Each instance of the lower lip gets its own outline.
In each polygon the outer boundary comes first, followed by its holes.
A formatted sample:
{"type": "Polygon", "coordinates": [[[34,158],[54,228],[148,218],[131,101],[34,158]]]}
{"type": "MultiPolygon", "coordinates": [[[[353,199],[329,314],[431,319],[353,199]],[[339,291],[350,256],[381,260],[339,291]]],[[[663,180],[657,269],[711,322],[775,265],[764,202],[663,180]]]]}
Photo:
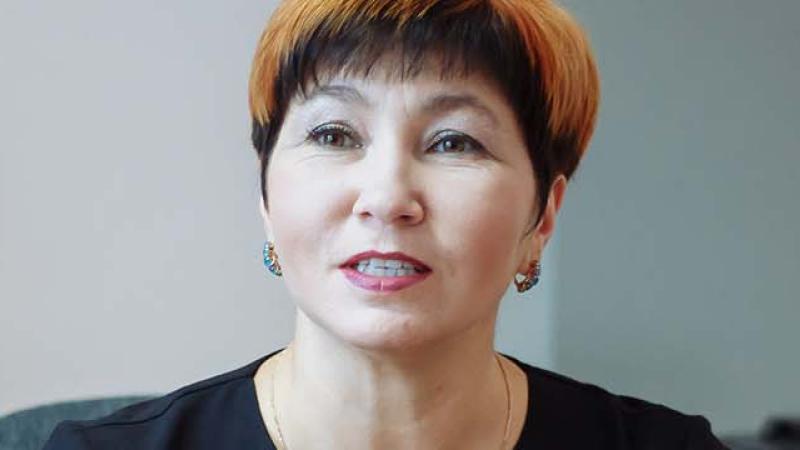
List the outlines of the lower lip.
{"type": "Polygon", "coordinates": [[[354,285],[363,289],[375,292],[389,292],[398,291],[405,288],[422,281],[432,273],[431,271],[412,275],[384,277],[370,275],[362,273],[351,267],[343,267],[341,269],[347,279],[354,285]]]}

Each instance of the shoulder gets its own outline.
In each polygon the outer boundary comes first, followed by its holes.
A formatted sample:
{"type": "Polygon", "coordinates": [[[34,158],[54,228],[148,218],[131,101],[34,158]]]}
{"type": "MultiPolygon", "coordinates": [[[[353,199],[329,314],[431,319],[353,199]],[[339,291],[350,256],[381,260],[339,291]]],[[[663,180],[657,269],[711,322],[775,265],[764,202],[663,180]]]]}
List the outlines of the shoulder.
{"type": "Polygon", "coordinates": [[[235,370],[190,384],[163,396],[128,406],[100,419],[81,421],[63,421],[55,428],[43,450],[133,449],[204,448],[214,441],[220,427],[233,427],[226,430],[243,437],[257,429],[260,423],[253,423],[253,417],[241,416],[255,399],[252,382],[252,377],[261,362],[273,354],[272,353],[235,370]],[[191,442],[204,442],[203,446],[193,446],[191,442]],[[176,442],[181,442],[181,446],[176,446],[176,442]]]}
{"type": "Polygon", "coordinates": [[[614,394],[601,387],[574,379],[564,375],[529,365],[512,357],[526,373],[529,383],[529,407],[524,432],[527,442],[548,448],[546,444],[563,448],[642,449],[689,449],[693,450],[726,448],[712,435],[710,424],[703,416],[685,414],[667,406],[630,396],[614,394]]]}

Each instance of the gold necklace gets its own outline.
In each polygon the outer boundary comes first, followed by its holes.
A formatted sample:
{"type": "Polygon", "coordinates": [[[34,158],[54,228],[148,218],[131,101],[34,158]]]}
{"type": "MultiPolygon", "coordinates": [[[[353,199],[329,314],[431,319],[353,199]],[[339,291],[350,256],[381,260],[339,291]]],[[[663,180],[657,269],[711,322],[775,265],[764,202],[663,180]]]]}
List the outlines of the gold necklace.
{"type": "MultiPolygon", "coordinates": [[[[495,358],[501,371],[503,378],[506,395],[506,421],[505,425],[504,436],[500,446],[500,450],[504,449],[508,440],[512,418],[512,413],[510,387],[507,374],[498,354],[495,351],[495,358]]],[[[280,443],[280,447],[285,450],[289,450],[283,437],[280,425],[275,406],[275,375],[277,367],[277,357],[271,378],[271,389],[270,406],[272,414],[274,418],[277,432],[280,443]]]]}

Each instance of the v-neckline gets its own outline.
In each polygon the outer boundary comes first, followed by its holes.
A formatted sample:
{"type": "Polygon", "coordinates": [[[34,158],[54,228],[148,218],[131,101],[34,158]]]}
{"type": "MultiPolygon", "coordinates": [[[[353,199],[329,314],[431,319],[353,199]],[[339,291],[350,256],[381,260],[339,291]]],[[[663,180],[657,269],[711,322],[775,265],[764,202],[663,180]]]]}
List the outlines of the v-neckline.
{"type": "MultiPolygon", "coordinates": [[[[248,386],[249,391],[248,396],[248,406],[249,414],[254,416],[252,419],[259,423],[257,433],[262,436],[261,443],[257,446],[264,450],[277,450],[277,446],[269,433],[260,407],[255,377],[259,369],[268,359],[284,350],[287,347],[283,347],[260,358],[252,363],[248,386]]],[[[525,366],[526,365],[516,358],[500,352],[498,352],[501,356],[505,357],[512,362],[524,373],[528,388],[527,403],[525,409],[525,418],[516,443],[513,448],[516,450],[520,449],[519,444],[532,436],[533,426],[533,419],[531,411],[531,406],[533,401],[534,391],[532,384],[532,378],[525,366]]]]}

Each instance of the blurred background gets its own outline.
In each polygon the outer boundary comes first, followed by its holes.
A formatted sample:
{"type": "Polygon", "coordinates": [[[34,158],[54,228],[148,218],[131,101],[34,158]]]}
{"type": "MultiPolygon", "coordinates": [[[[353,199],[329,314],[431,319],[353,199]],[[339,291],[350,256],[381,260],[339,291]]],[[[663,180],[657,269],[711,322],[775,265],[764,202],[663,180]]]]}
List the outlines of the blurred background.
{"type": "MultiPolygon", "coordinates": [[[[97,0],[0,1],[0,415],[49,402],[117,395],[160,393],[243,365],[289,342],[294,311],[285,287],[261,266],[262,229],[258,212],[258,171],[250,140],[246,81],[257,38],[276,2],[263,0],[110,2],[97,0]]],[[[568,191],[556,233],[543,263],[543,283],[521,297],[510,289],[502,305],[497,348],[529,362],[608,389],[708,417],[716,434],[753,433],[772,415],[800,415],[800,200],[800,87],[800,3],[794,0],[746,1],[571,0],[563,2],[588,29],[600,67],[603,97],[596,137],[568,191]]]]}

